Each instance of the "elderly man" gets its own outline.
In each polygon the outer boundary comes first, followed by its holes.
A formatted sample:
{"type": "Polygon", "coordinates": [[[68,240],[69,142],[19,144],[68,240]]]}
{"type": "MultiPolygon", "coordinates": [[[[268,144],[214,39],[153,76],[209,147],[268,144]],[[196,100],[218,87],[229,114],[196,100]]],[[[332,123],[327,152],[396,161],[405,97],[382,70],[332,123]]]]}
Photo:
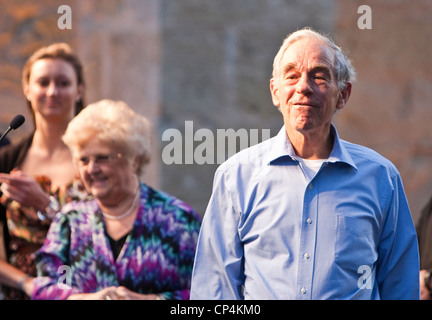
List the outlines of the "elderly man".
{"type": "Polygon", "coordinates": [[[419,261],[416,234],[399,173],[393,164],[372,150],[341,140],[332,122],[333,114],[345,106],[350,96],[355,71],[339,47],[328,38],[310,29],[302,29],[287,37],[275,58],[270,86],[273,103],[282,113],[284,125],[277,136],[236,154],[220,166],[215,175],[213,190],[204,218],[197,249],[192,281],[191,299],[419,299],[419,261]]]}

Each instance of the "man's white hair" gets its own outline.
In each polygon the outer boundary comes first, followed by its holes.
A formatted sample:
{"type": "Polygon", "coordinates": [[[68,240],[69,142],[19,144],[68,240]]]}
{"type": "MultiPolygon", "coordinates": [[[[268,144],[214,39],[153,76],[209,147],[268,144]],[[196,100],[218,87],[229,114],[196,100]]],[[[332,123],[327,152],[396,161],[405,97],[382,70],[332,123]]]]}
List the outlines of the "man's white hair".
{"type": "Polygon", "coordinates": [[[346,88],[348,82],[352,83],[355,79],[356,73],[348,57],[343,53],[341,48],[336,45],[331,38],[318,32],[317,32],[310,28],[303,28],[288,35],[284,40],[277,54],[274,59],[272,78],[276,80],[281,76],[280,63],[284,54],[290,45],[299,40],[307,38],[317,39],[327,45],[334,50],[335,54],[334,70],[336,77],[338,89],[342,90],[346,88]]]}

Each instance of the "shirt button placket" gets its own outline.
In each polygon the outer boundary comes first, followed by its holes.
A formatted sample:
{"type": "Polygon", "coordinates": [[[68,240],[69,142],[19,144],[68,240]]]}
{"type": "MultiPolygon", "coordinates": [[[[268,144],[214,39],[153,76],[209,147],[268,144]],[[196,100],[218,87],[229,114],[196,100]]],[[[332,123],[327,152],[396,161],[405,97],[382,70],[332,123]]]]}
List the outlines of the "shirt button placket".
{"type": "MultiPolygon", "coordinates": [[[[310,258],[310,254],[306,252],[303,256],[305,260],[308,260],[310,258]]],[[[312,224],[312,219],[310,218],[309,217],[306,221],[307,224],[310,225],[312,224]]]]}
{"type": "Polygon", "coordinates": [[[316,183],[309,183],[305,191],[304,205],[303,210],[303,223],[301,233],[300,247],[301,257],[299,262],[299,270],[303,271],[299,274],[298,283],[298,299],[311,299],[314,262],[313,256],[316,238],[316,227],[314,221],[317,216],[317,199],[315,196],[317,186],[316,183]]]}

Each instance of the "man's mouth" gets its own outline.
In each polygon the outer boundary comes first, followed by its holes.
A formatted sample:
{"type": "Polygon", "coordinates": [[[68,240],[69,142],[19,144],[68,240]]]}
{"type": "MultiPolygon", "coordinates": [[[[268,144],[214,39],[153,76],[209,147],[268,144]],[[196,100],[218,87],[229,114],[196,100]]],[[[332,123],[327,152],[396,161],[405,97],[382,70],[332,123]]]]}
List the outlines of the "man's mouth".
{"type": "Polygon", "coordinates": [[[310,102],[296,102],[292,104],[295,106],[311,107],[315,108],[319,106],[318,105],[314,103],[310,102]]]}

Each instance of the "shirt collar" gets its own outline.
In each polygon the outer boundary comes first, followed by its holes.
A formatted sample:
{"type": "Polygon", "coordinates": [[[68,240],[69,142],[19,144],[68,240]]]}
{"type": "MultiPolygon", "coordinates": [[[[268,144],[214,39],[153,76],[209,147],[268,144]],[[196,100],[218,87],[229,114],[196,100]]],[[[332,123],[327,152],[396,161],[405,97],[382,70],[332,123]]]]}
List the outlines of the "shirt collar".
{"type": "MultiPolygon", "coordinates": [[[[297,162],[296,158],[295,160],[296,155],[292,145],[287,136],[285,127],[284,125],[276,136],[272,147],[266,159],[266,163],[272,165],[285,163],[292,162],[297,162]]],[[[333,124],[332,124],[330,129],[331,133],[334,137],[334,145],[329,157],[325,162],[334,163],[341,162],[349,165],[356,169],[357,168],[348,151],[340,139],[337,131],[333,124]]]]}

